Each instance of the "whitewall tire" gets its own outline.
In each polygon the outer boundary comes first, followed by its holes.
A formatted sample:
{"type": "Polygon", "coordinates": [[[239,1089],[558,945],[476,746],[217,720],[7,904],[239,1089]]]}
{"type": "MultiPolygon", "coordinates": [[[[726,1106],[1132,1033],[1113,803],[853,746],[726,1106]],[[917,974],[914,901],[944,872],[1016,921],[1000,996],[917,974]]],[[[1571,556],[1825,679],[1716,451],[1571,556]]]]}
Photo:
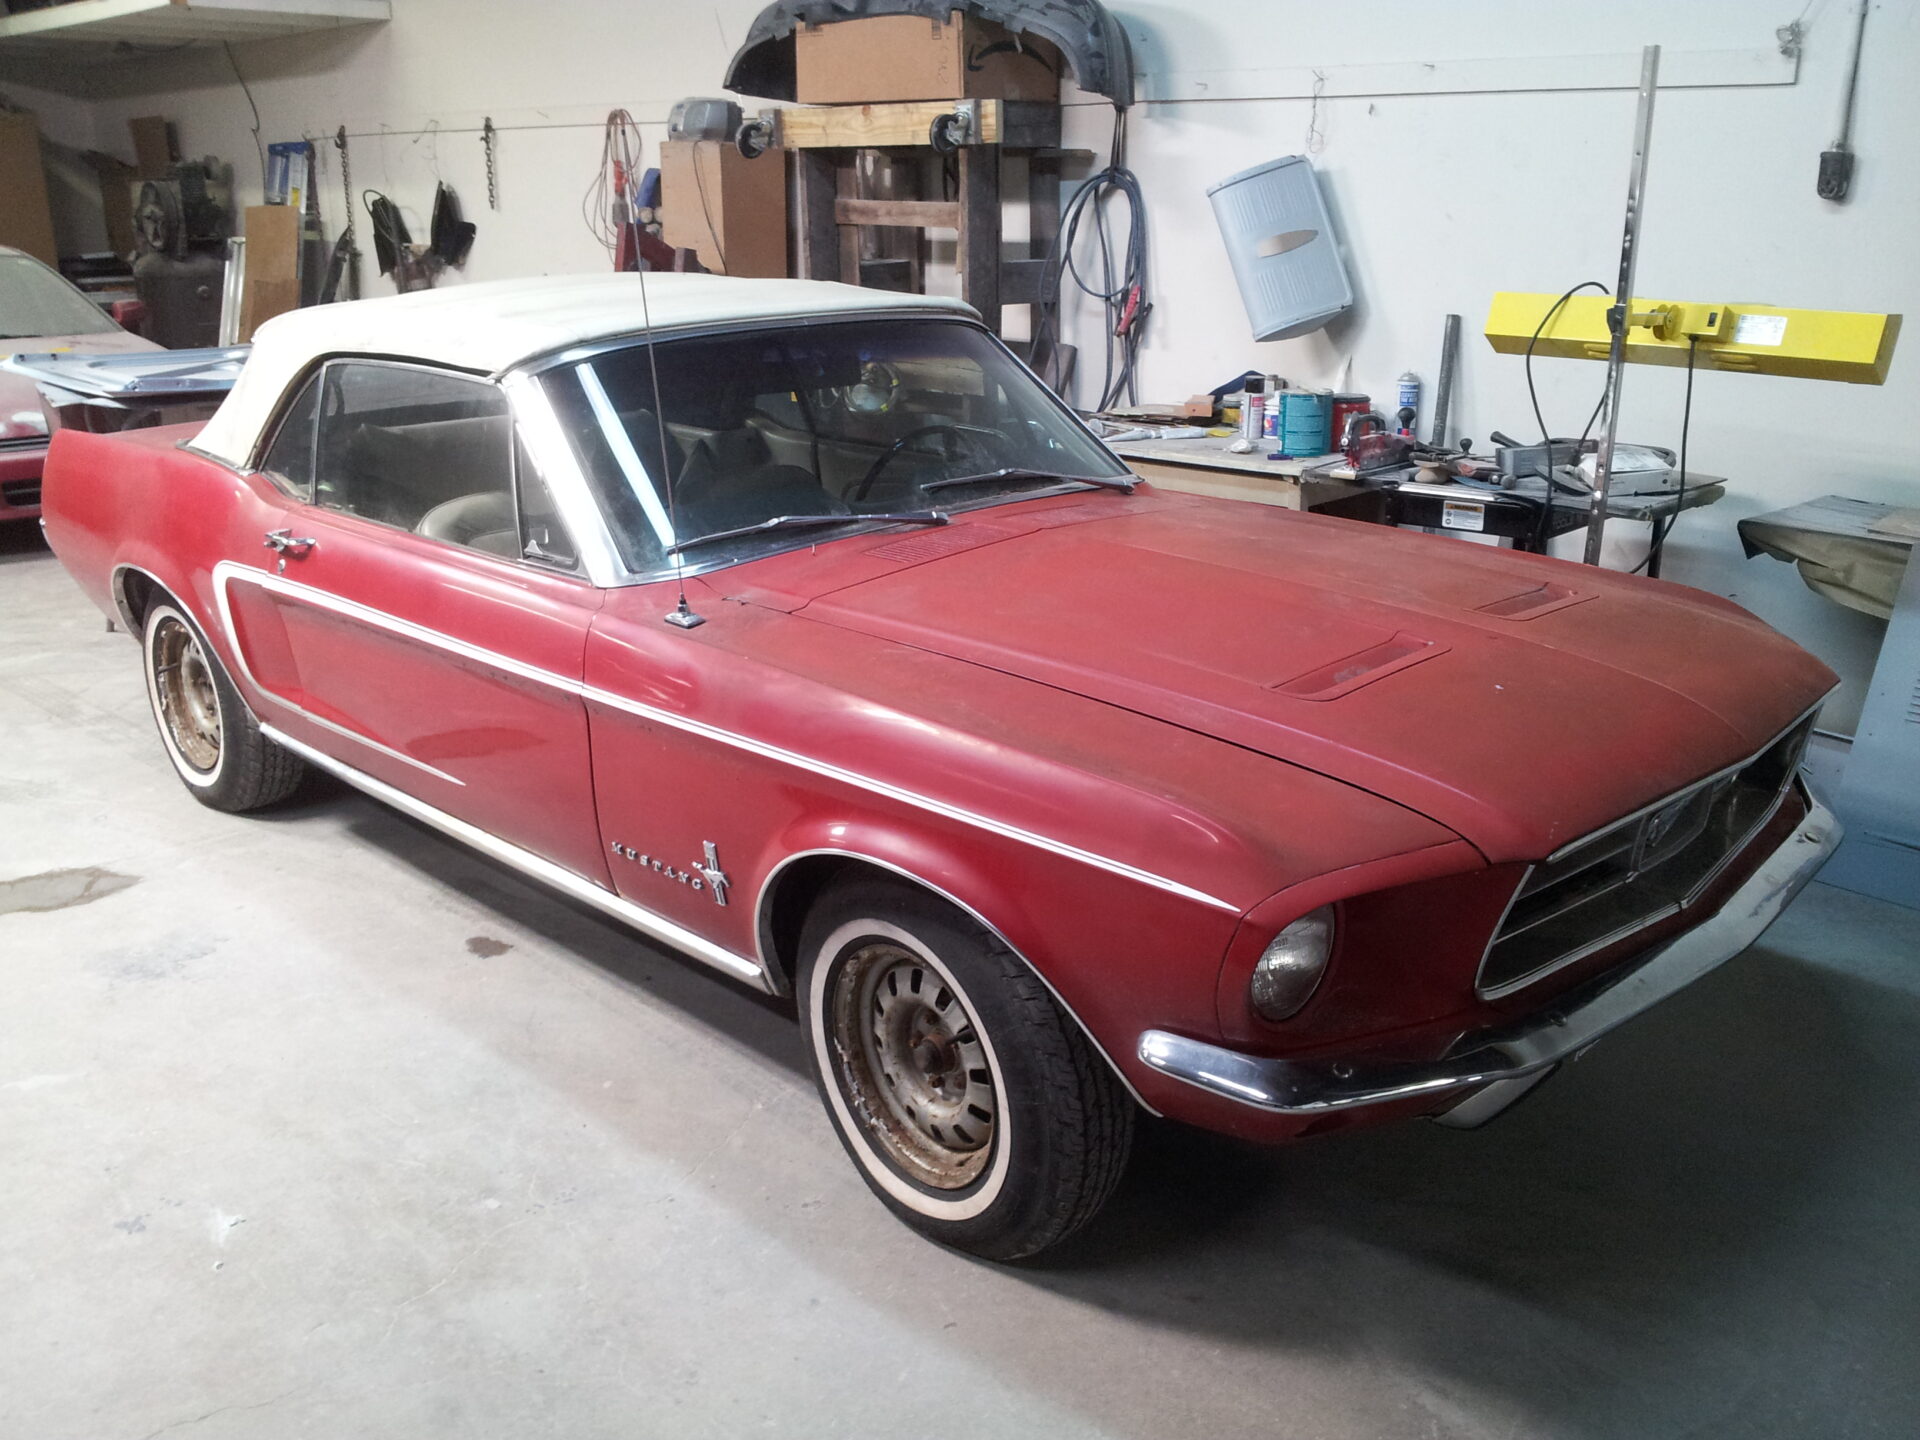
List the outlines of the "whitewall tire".
{"type": "Polygon", "coordinates": [[[1130,1146],[1134,1105],[1096,1051],[1026,964],[995,937],[936,897],[897,882],[865,878],[830,889],[817,901],[805,927],[796,990],[810,1064],[832,1125],[869,1187],[899,1218],[936,1241],[994,1260],[1024,1259],[1056,1244],[1091,1219],[1117,1184],[1130,1146]]]}
{"type": "Polygon", "coordinates": [[[303,762],[267,739],[233,686],[220,661],[198,627],[170,598],[158,598],[147,608],[142,627],[143,667],[150,706],[166,753],[177,774],[196,798],[212,808],[232,812],[251,810],[283,799],[297,787],[305,771],[303,762]]]}

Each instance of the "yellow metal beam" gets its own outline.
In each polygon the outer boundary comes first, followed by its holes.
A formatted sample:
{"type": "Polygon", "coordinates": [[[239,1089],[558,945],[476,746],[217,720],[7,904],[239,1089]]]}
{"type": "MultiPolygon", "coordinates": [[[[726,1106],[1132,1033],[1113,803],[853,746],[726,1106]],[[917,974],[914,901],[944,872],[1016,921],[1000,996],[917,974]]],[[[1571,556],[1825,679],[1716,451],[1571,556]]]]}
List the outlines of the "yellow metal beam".
{"type": "MultiPolygon", "coordinates": [[[[1901,315],[1803,310],[1763,305],[1680,302],[1636,298],[1632,303],[1625,355],[1627,362],[1685,367],[1690,344],[1697,342],[1697,368],[1871,384],[1884,384],[1901,324],[1901,315]]],[[[1534,354],[1606,361],[1610,336],[1606,318],[1613,299],[1601,296],[1577,296],[1565,302],[1533,343],[1534,354]]],[[[1558,295],[1504,292],[1495,294],[1484,331],[1494,350],[1507,354],[1523,354],[1558,295]]]]}

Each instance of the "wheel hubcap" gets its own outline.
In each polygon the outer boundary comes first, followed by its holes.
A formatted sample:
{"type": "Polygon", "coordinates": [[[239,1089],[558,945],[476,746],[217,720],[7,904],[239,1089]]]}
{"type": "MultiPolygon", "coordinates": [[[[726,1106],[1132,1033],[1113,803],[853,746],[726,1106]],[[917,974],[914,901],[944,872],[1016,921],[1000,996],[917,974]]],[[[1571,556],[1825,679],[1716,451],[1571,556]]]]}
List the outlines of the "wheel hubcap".
{"type": "Polygon", "coordinates": [[[833,1051],[850,1108],[897,1166],[912,1178],[935,1189],[961,1189],[977,1178],[988,1164],[999,1108],[984,1042],[960,997],[926,961],[895,943],[875,940],[859,947],[841,963],[832,998],[833,1051]]]}
{"type": "Polygon", "coordinates": [[[180,622],[171,618],[161,621],[154,638],[153,664],[160,711],[170,740],[177,753],[194,769],[205,772],[213,770],[219,762],[221,747],[220,711],[211,668],[197,638],[180,622]]]}

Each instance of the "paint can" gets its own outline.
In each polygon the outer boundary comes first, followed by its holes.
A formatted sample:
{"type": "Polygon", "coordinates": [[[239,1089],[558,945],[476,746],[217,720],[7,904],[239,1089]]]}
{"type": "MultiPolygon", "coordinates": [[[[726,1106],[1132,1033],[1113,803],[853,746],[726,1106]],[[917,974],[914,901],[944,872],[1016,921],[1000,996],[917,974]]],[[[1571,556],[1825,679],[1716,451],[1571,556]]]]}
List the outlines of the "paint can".
{"type": "Polygon", "coordinates": [[[1331,433],[1332,397],[1329,392],[1319,391],[1289,390],[1280,395],[1280,450],[1287,455],[1296,458],[1310,457],[1329,453],[1331,449],[1331,433]]]}

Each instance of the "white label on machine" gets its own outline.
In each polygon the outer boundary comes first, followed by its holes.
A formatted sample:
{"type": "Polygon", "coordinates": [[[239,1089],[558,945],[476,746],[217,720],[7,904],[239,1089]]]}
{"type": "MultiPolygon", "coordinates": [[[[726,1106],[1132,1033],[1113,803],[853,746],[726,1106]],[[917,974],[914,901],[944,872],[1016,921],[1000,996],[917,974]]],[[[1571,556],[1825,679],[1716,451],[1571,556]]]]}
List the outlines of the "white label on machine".
{"type": "Polygon", "coordinates": [[[1453,500],[1444,500],[1442,512],[1442,528],[1480,532],[1485,528],[1485,505],[1481,503],[1453,500]]]}
{"type": "Polygon", "coordinates": [[[1742,314],[1737,317],[1733,337],[1733,343],[1758,346],[1777,347],[1783,345],[1787,326],[1787,317],[1782,315],[1754,314],[1742,314]]]}

